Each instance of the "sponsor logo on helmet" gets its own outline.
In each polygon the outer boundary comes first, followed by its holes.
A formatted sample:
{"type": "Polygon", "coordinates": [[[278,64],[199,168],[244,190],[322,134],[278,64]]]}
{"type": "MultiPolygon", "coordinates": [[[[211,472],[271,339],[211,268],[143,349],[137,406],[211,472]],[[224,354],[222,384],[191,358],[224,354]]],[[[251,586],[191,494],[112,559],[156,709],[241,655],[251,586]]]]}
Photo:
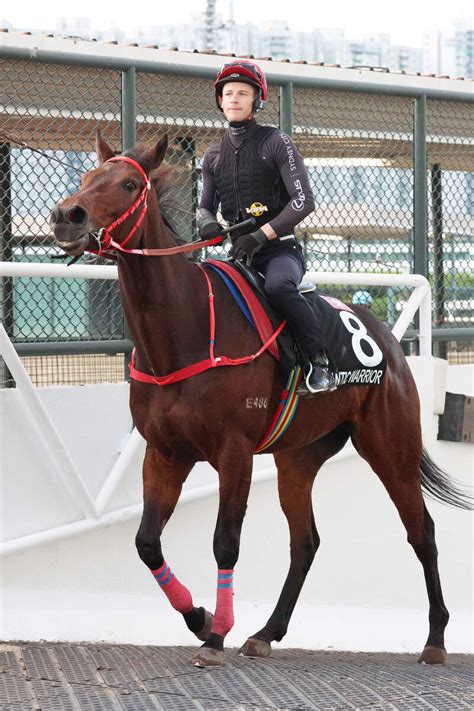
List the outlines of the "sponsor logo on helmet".
{"type": "Polygon", "coordinates": [[[259,202],[254,202],[250,207],[246,208],[246,213],[251,215],[255,217],[260,217],[264,212],[268,211],[268,207],[259,202]]]}

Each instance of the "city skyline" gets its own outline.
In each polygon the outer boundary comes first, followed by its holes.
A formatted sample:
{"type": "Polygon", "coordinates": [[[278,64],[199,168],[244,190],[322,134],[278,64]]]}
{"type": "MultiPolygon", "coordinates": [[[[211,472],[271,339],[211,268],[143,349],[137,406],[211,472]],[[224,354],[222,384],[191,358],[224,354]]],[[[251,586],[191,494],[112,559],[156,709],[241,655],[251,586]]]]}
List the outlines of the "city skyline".
{"type": "MultiPolygon", "coordinates": [[[[248,0],[216,0],[216,12],[224,21],[228,21],[231,13],[236,24],[240,25],[270,22],[287,22],[291,31],[310,31],[314,29],[339,28],[343,29],[348,39],[370,34],[388,34],[392,44],[422,48],[424,33],[437,29],[444,34],[448,33],[457,19],[472,20],[472,3],[468,0],[451,0],[449,6],[443,5],[436,7],[426,2],[414,3],[409,0],[398,0],[397,11],[390,13],[377,0],[363,0],[356,5],[348,0],[342,0],[335,6],[328,5],[321,7],[304,2],[298,13],[279,8],[270,0],[261,0],[257,7],[248,0]]],[[[151,6],[143,15],[137,15],[134,7],[118,7],[110,0],[105,0],[99,5],[89,0],[82,0],[80,12],[70,13],[64,12],[64,4],[58,0],[50,0],[46,6],[39,6],[30,0],[16,6],[9,6],[6,17],[0,17],[0,26],[6,26],[16,30],[56,30],[61,18],[81,18],[90,19],[93,29],[100,32],[114,27],[123,31],[128,37],[136,26],[155,26],[190,23],[193,15],[206,12],[206,1],[181,0],[179,4],[168,4],[159,8],[151,6]]]]}

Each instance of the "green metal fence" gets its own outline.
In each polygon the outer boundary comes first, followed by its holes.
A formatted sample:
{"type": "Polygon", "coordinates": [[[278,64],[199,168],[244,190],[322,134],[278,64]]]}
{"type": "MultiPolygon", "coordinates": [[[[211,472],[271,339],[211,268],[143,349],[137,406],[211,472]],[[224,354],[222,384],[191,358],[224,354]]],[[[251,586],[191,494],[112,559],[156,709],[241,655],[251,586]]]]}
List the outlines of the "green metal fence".
{"type": "MultiPolygon", "coordinates": [[[[453,91],[453,81],[446,90],[431,89],[428,78],[421,89],[402,81],[380,86],[356,73],[352,82],[347,80],[348,71],[341,70],[341,80],[312,77],[305,68],[278,69],[278,64],[264,63],[270,80],[269,102],[258,119],[291,133],[305,160],[315,196],[316,209],[296,230],[302,240],[308,268],[325,271],[415,272],[427,275],[432,283],[434,337],[439,355],[472,347],[474,294],[472,251],[474,228],[474,112],[471,94],[453,91]]],[[[94,136],[98,126],[116,151],[138,143],[151,144],[163,130],[169,133],[170,147],[167,160],[176,170],[176,184],[169,196],[167,211],[182,239],[196,239],[194,215],[201,191],[200,165],[207,146],[226,129],[223,117],[215,110],[212,81],[220,58],[197,62],[191,53],[173,65],[156,50],[156,62],[124,56],[83,55],[43,50],[32,53],[24,47],[0,47],[0,150],[1,260],[48,261],[56,253],[47,218],[57,200],[78,188],[81,173],[95,165],[94,136]]],[[[116,283],[4,278],[1,291],[3,323],[21,355],[72,358],[81,353],[120,353],[128,348],[116,283]]],[[[408,295],[404,289],[368,288],[376,314],[392,325],[408,295]]],[[[358,288],[324,289],[350,301],[358,288]]],[[[123,368],[119,361],[117,379],[123,379],[123,368]]],[[[411,334],[416,344],[416,322],[411,334]]],[[[46,376],[40,383],[56,382],[46,376]]]]}

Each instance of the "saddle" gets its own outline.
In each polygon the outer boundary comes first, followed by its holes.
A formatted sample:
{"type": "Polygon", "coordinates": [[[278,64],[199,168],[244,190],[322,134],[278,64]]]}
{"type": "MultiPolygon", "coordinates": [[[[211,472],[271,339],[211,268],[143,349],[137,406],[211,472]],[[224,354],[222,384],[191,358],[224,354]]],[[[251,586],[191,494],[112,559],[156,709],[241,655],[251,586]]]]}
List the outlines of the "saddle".
{"type": "MultiPolygon", "coordinates": [[[[302,282],[298,288],[314,312],[323,329],[326,341],[326,349],[331,369],[335,374],[337,386],[350,385],[380,385],[386,369],[386,362],[383,352],[352,308],[334,297],[316,293],[316,286],[310,282],[302,282]]],[[[264,286],[264,277],[255,269],[246,265],[241,261],[225,260],[226,270],[229,275],[229,267],[235,269],[251,287],[254,294],[265,310],[275,330],[281,322],[281,318],[272,308],[265,293],[264,286]]],[[[285,328],[278,338],[279,366],[283,377],[287,377],[289,372],[297,365],[304,365],[307,356],[300,352],[289,328],[285,328]]],[[[208,263],[222,276],[218,262],[209,259],[208,263]]]]}

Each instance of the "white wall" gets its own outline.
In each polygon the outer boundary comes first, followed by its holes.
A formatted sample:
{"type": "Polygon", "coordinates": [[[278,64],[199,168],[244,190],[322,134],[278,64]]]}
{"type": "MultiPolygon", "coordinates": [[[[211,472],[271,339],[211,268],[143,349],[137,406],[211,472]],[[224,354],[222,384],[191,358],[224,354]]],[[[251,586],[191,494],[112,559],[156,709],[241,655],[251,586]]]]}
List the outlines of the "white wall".
{"type": "MultiPolygon", "coordinates": [[[[360,458],[347,456],[328,462],[318,476],[314,491],[315,515],[322,542],[283,644],[317,648],[420,651],[427,635],[427,602],[421,567],[408,544],[397,514],[376,476],[360,458]]],[[[194,641],[136,554],[134,540],[139,518],[137,514],[130,520],[24,550],[2,559],[1,635],[5,639],[81,640],[163,644],[188,644],[194,641]]],[[[51,454],[40,442],[17,391],[0,391],[2,438],[2,532],[3,541],[81,519],[79,507],[50,482],[51,454]]],[[[276,601],[287,570],[289,558],[287,526],[278,504],[275,480],[267,480],[253,485],[242,537],[241,555],[235,574],[236,626],[229,636],[229,644],[238,644],[262,626],[276,601]]],[[[91,494],[96,495],[114,462],[130,425],[126,386],[106,385],[77,388],[49,388],[38,391],[91,494]]],[[[180,504],[164,532],[163,545],[167,561],[193,593],[196,603],[214,606],[215,564],[212,554],[212,536],[217,510],[217,495],[193,501],[190,494],[217,478],[212,468],[201,465],[191,474],[187,489],[188,502],[180,504]]],[[[431,502],[427,503],[437,526],[440,571],[447,605],[452,614],[447,637],[448,651],[472,652],[473,548],[473,515],[431,502]]],[[[433,432],[426,442],[435,461],[461,480],[473,482],[473,449],[467,444],[437,442],[433,432]]],[[[137,456],[107,510],[138,504],[141,498],[140,463],[137,456]]],[[[270,456],[256,457],[257,479],[271,463],[270,456]]],[[[473,366],[462,375],[463,382],[471,382],[473,366]]]]}

